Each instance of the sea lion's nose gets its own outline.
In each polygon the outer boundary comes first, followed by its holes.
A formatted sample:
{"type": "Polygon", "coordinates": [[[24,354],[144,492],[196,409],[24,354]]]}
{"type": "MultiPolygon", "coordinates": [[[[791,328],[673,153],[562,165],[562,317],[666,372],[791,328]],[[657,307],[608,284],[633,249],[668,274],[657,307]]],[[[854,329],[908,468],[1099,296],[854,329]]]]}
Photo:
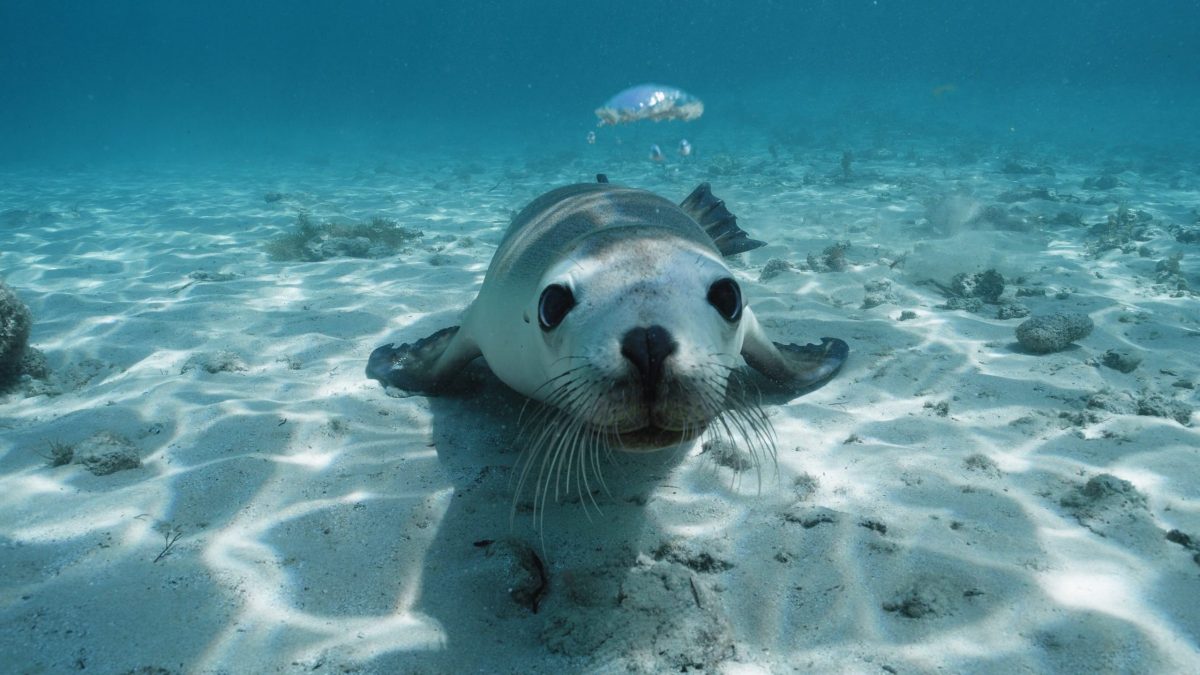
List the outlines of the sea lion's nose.
{"type": "Polygon", "coordinates": [[[638,371],[641,377],[644,390],[648,401],[652,400],[662,379],[664,360],[678,349],[678,344],[663,326],[654,325],[644,328],[640,327],[629,330],[622,338],[621,347],[621,354],[631,362],[638,371]]]}

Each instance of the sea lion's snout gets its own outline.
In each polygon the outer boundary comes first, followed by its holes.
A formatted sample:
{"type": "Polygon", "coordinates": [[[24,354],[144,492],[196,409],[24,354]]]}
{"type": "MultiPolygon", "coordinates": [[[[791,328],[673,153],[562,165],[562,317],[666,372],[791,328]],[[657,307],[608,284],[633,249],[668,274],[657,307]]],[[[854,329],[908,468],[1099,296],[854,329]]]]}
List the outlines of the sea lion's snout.
{"type": "Polygon", "coordinates": [[[647,327],[637,327],[626,332],[621,341],[621,354],[632,363],[639,375],[643,390],[644,400],[648,405],[655,400],[663,379],[664,365],[665,360],[678,349],[678,344],[669,332],[661,326],[655,325],[647,327]]]}

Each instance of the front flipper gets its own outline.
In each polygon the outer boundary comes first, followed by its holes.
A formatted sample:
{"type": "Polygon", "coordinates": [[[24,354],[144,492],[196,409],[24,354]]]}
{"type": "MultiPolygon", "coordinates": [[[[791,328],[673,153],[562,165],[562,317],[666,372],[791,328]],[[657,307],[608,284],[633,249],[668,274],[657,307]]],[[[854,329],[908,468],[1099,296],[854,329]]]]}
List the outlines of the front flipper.
{"type": "Polygon", "coordinates": [[[405,343],[400,345],[386,344],[375,349],[370,356],[366,368],[366,377],[378,380],[386,387],[393,387],[413,393],[434,394],[451,389],[455,378],[469,362],[480,356],[480,351],[474,343],[460,333],[458,326],[440,330],[411,344],[405,343]]]}
{"type": "Polygon", "coordinates": [[[764,376],[790,398],[794,398],[819,388],[835,376],[847,359],[849,351],[847,343],[837,338],[822,338],[820,344],[797,345],[772,342],[753,319],[753,315],[748,314],[743,318],[753,322],[748,327],[743,344],[742,355],[749,365],[764,376]]]}

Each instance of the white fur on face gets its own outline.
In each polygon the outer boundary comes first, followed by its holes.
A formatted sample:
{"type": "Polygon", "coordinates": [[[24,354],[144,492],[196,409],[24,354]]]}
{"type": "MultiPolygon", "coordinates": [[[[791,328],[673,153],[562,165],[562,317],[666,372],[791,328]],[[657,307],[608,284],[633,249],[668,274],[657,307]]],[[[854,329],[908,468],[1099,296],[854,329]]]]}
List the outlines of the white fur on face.
{"type": "Polygon", "coordinates": [[[739,362],[742,334],[739,324],[727,322],[706,300],[711,283],[732,275],[716,254],[697,246],[682,246],[678,240],[646,239],[602,251],[600,255],[573,256],[547,271],[541,288],[555,282],[570,287],[577,303],[559,326],[543,335],[541,359],[546,377],[572,383],[577,388],[559,402],[552,400],[556,385],[540,389],[537,398],[569,408],[595,426],[615,428],[622,433],[648,426],[676,430],[705,425],[721,411],[729,371],[739,362]],[[663,382],[654,401],[646,401],[635,368],[621,353],[621,339],[631,329],[657,325],[665,329],[677,343],[677,349],[664,361],[663,382]]]}
{"type": "MultiPolygon", "coordinates": [[[[544,403],[523,420],[518,444],[523,448],[517,493],[533,481],[535,511],[542,508],[552,493],[557,500],[560,482],[594,505],[593,486],[604,488],[603,458],[614,451],[646,452],[674,446],[704,434],[745,450],[759,471],[764,458],[774,458],[774,434],[769,420],[755,397],[747,397],[740,375],[736,374],[746,329],[742,322],[729,322],[707,301],[708,290],[715,281],[733,276],[715,252],[679,239],[648,237],[571,254],[547,271],[537,293],[552,283],[570,287],[576,303],[556,328],[542,332],[536,321],[522,323],[522,328],[539,332],[520,345],[539,352],[527,362],[523,392],[544,403]],[[621,341],[630,329],[662,326],[676,343],[676,349],[663,362],[662,380],[649,402],[636,367],[621,354],[621,341]]],[[[528,316],[537,317],[537,300],[523,310],[528,316]]]]}

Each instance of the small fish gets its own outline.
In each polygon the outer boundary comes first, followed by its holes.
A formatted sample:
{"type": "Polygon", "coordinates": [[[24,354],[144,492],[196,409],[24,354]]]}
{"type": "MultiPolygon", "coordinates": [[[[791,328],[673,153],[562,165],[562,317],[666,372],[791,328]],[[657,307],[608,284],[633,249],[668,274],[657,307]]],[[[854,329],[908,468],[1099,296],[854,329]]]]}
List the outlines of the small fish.
{"type": "Polygon", "coordinates": [[[653,162],[664,162],[666,159],[660,147],[656,144],[651,144],[649,158],[653,162]]]}
{"type": "Polygon", "coordinates": [[[596,135],[594,131],[588,131],[586,138],[588,145],[594,145],[596,141],[596,135]]]}
{"type": "Polygon", "coordinates": [[[687,139],[682,139],[679,144],[679,154],[684,157],[687,157],[691,155],[693,150],[691,145],[687,139]]]}

